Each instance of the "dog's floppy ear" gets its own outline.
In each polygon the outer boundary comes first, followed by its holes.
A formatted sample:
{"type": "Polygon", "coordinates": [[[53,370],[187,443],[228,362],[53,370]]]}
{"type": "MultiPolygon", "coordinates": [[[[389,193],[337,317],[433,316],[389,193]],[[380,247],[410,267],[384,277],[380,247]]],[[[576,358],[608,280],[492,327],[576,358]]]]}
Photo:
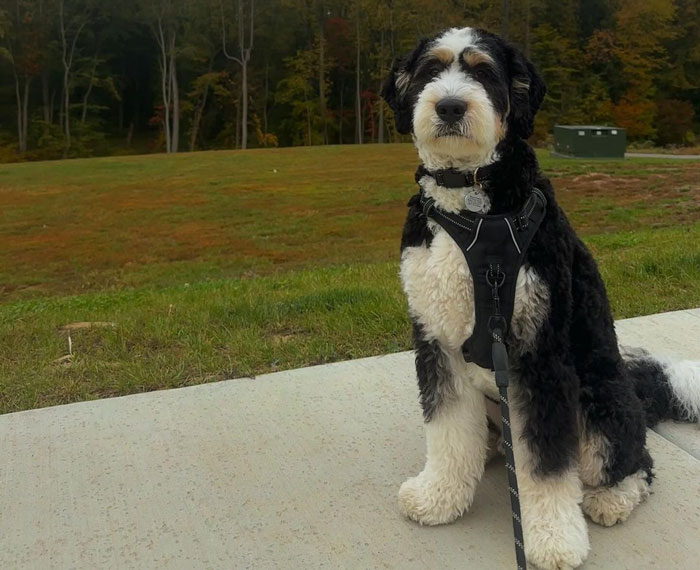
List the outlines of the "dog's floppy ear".
{"type": "Polygon", "coordinates": [[[382,86],[380,94],[393,111],[397,130],[402,134],[410,134],[412,127],[412,116],[413,112],[412,103],[407,96],[415,67],[429,40],[423,38],[414,50],[407,55],[394,59],[391,69],[382,86]]]}
{"type": "Polygon", "coordinates": [[[513,47],[509,47],[510,92],[510,104],[509,129],[523,139],[529,138],[533,131],[535,116],[541,105],[546,93],[546,87],[543,80],[534,67],[523,55],[520,51],[513,47]]]}

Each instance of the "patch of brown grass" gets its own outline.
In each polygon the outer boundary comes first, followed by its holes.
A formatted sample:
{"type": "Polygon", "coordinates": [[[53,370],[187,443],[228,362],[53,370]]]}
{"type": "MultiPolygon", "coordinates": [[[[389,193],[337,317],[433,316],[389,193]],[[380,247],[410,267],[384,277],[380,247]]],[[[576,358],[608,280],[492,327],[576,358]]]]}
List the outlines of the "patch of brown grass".
{"type": "MultiPolygon", "coordinates": [[[[395,260],[408,197],[416,190],[411,176],[417,160],[410,144],[355,147],[326,147],[239,152],[213,152],[168,156],[128,157],[3,166],[0,191],[5,217],[0,227],[0,293],[6,298],[75,292],[150,280],[152,271],[164,276],[171,266],[183,280],[200,279],[223,270],[227,275],[258,274],[312,265],[395,260]]],[[[688,161],[671,164],[657,161],[651,170],[639,162],[593,163],[589,172],[580,173],[585,162],[544,160],[543,171],[553,173],[558,198],[578,229],[587,232],[631,228],[640,218],[660,225],[691,221],[698,216],[700,164],[688,161]],[[640,209],[636,218],[625,219],[618,208],[640,209]]]]}

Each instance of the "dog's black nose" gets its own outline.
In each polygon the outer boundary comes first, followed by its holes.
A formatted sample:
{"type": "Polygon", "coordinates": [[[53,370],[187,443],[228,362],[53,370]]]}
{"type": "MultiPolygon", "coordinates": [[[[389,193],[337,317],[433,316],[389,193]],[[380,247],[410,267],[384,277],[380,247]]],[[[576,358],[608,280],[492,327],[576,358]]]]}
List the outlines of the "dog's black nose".
{"type": "Polygon", "coordinates": [[[462,118],[466,112],[467,106],[465,102],[459,99],[451,98],[440,99],[436,105],[436,111],[441,120],[448,124],[453,124],[462,118]]]}

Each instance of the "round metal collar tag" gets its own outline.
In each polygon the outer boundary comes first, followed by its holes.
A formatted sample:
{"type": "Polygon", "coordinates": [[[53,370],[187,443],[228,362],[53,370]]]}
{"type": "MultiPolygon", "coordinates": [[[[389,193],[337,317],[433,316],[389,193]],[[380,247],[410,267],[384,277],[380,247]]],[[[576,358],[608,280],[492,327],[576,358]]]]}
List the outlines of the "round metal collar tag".
{"type": "Polygon", "coordinates": [[[466,209],[472,212],[479,213],[486,213],[486,200],[484,194],[479,189],[473,188],[467,192],[465,196],[465,205],[466,209]]]}

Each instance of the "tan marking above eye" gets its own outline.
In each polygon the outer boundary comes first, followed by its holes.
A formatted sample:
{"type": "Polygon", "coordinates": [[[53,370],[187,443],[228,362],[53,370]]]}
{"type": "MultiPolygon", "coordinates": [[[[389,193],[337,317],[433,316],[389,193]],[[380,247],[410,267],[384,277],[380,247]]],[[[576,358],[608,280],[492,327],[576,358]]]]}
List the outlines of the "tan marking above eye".
{"type": "Polygon", "coordinates": [[[438,60],[442,63],[446,65],[451,64],[454,58],[454,54],[449,48],[437,46],[429,50],[426,55],[430,58],[430,57],[434,58],[438,60]]]}
{"type": "Polygon", "coordinates": [[[515,78],[512,82],[512,86],[513,90],[518,91],[528,91],[530,86],[529,79],[519,78],[515,78]]]}
{"type": "Polygon", "coordinates": [[[495,63],[492,57],[488,54],[477,49],[473,48],[467,48],[462,55],[464,62],[470,67],[474,67],[480,64],[487,64],[491,66],[495,67],[495,63]]]}
{"type": "Polygon", "coordinates": [[[398,91],[402,93],[407,90],[410,82],[411,77],[409,73],[405,72],[401,72],[396,74],[395,79],[395,84],[398,91]]]}

